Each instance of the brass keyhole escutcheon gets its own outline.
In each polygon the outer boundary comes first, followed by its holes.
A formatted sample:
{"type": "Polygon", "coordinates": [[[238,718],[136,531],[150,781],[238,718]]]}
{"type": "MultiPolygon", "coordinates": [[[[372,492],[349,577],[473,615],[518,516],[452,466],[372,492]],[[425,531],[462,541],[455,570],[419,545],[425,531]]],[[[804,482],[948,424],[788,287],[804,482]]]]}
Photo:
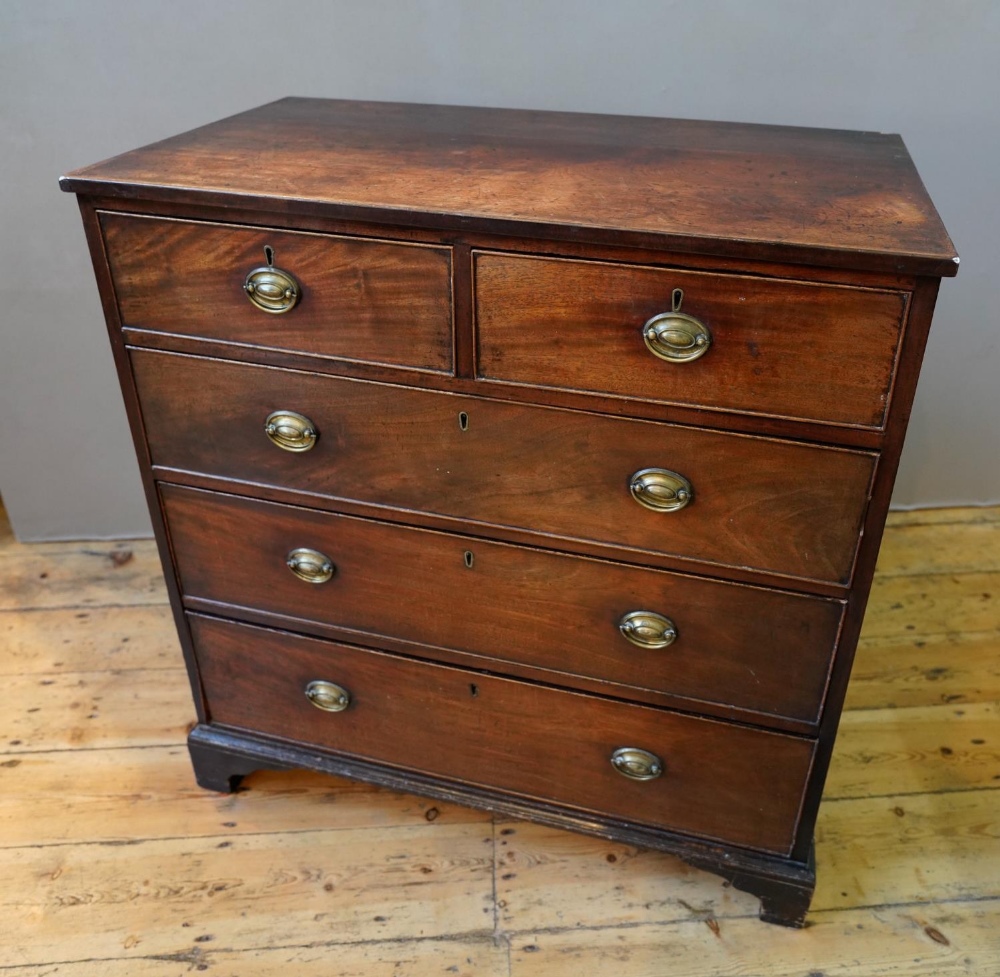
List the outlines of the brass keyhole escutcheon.
{"type": "Polygon", "coordinates": [[[632,496],[639,504],[654,511],[663,512],[672,512],[684,508],[693,501],[693,487],[685,477],[675,472],[659,468],[648,468],[635,472],[630,478],[629,489],[632,496]]]}
{"type": "Polygon", "coordinates": [[[346,710],[351,702],[351,696],[347,689],[335,683],[321,680],[313,680],[306,686],[305,694],[312,704],[323,711],[332,712],[340,712],[346,710]]]}
{"type": "Polygon", "coordinates": [[[712,343],[712,336],[707,326],[696,318],[680,311],[684,293],[679,287],[673,290],[671,311],[654,316],[643,325],[642,334],[646,346],[655,356],[668,362],[679,363],[694,361],[707,353],[712,343]]]}
{"type": "Polygon", "coordinates": [[[252,304],[262,311],[273,314],[287,313],[296,305],[302,295],[300,285],[292,274],[274,266],[273,261],[274,251],[269,245],[264,248],[267,264],[254,269],[248,273],[243,286],[245,293],[252,304]]]}
{"type": "Polygon", "coordinates": [[[658,778],[663,772],[663,763],[656,755],[648,751],[634,747],[623,747],[614,751],[611,758],[611,763],[615,770],[630,780],[647,781],[658,778]]]}
{"type": "Polygon", "coordinates": [[[321,584],[327,582],[334,576],[336,569],[332,561],[323,553],[314,549],[302,547],[291,550],[286,557],[286,564],[294,575],[305,582],[313,584],[321,584]]]}

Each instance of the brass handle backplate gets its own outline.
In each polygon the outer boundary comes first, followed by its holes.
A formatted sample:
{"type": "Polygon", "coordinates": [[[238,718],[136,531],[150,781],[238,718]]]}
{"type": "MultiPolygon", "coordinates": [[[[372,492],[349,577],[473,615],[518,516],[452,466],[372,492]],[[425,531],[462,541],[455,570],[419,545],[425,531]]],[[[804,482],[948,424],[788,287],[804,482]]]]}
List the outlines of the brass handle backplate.
{"type": "Polygon", "coordinates": [[[660,649],[671,645],[679,636],[674,624],[670,619],[656,612],[637,610],[625,614],[619,622],[619,630],[626,639],[638,647],[649,649],[660,649]]]}
{"type": "Polygon", "coordinates": [[[319,551],[308,548],[296,548],[289,552],[286,558],[286,564],[295,576],[308,583],[321,584],[331,579],[335,572],[335,566],[327,556],[319,551]]]}
{"type": "Polygon", "coordinates": [[[678,288],[673,290],[671,311],[659,314],[648,320],[642,328],[643,339],[648,349],[660,359],[674,363],[690,362],[703,356],[709,349],[712,343],[712,336],[707,326],[696,318],[680,311],[684,291],[678,288]]]}
{"type": "Polygon", "coordinates": [[[675,472],[659,468],[647,468],[636,472],[630,478],[629,487],[632,497],[640,504],[652,510],[662,512],[671,512],[679,510],[691,503],[693,499],[693,487],[685,477],[675,472]]]}
{"type": "Polygon", "coordinates": [[[334,712],[341,712],[349,707],[351,700],[350,692],[336,683],[320,680],[313,680],[306,686],[305,694],[312,704],[323,711],[334,712]]]}
{"type": "Polygon", "coordinates": [[[611,758],[611,763],[615,770],[629,779],[640,781],[648,781],[658,778],[663,772],[663,763],[657,756],[650,752],[639,748],[631,747],[623,747],[614,751],[611,758]]]}
{"type": "Polygon", "coordinates": [[[248,298],[255,307],[272,314],[280,314],[288,312],[296,305],[301,295],[301,288],[292,274],[273,265],[273,249],[266,245],[264,249],[267,264],[254,269],[247,274],[243,287],[248,298]]]}
{"type": "Polygon", "coordinates": [[[318,433],[312,421],[304,415],[293,411],[279,410],[271,413],[265,420],[265,433],[273,443],[284,450],[291,452],[304,452],[313,448],[318,438],[318,433]]]}

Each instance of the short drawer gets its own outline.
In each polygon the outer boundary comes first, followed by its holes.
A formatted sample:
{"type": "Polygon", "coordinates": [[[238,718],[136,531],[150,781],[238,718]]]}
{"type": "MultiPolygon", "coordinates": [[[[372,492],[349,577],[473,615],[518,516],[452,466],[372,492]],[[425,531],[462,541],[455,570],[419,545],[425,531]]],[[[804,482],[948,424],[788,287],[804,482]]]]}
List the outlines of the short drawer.
{"type": "Polygon", "coordinates": [[[146,217],[103,212],[101,222],[123,326],[224,342],[297,352],[330,358],[449,373],[453,363],[451,257],[450,248],[272,229],[146,217]],[[244,287],[248,274],[267,265],[266,247],[276,268],[293,276],[300,296],[289,310],[275,313],[258,308],[249,299],[244,287]]]}
{"type": "Polygon", "coordinates": [[[766,851],[786,853],[792,845],[802,797],[814,750],[814,741],[571,692],[221,620],[192,616],[190,622],[211,722],[523,796],[766,851]],[[655,780],[631,780],[612,767],[612,756],[622,748],[646,750],[663,768],[655,780]],[[319,709],[306,695],[311,685],[315,698],[342,711],[319,709]],[[331,683],[346,692],[315,686],[316,682],[331,683]]]}
{"type": "Polygon", "coordinates": [[[553,545],[578,540],[713,564],[767,571],[798,578],[845,584],[850,578],[875,461],[874,454],[572,411],[492,401],[409,388],[135,349],[132,358],[153,465],[305,492],[330,501],[345,500],[398,510],[409,520],[414,511],[448,517],[489,527],[513,527],[537,533],[553,545]],[[653,498],[659,490],[644,472],[654,468],[679,474],[689,481],[694,500],[678,511],[656,511],[636,501],[640,483],[653,498]],[[307,418],[316,439],[306,451],[281,450],[264,432],[268,417],[287,409],[307,418]]]}
{"type": "Polygon", "coordinates": [[[475,299],[479,378],[487,380],[610,395],[650,401],[878,429],[883,427],[908,297],[902,292],[618,264],[482,253],[475,255],[475,299]],[[644,328],[655,316],[672,312],[675,306],[705,325],[707,339],[684,320],[659,320],[670,334],[653,344],[675,360],[658,357],[644,341],[644,328]]]}
{"type": "Polygon", "coordinates": [[[490,658],[476,667],[501,668],[504,661],[546,669],[548,681],[565,682],[579,676],[602,682],[613,695],[652,691],[754,715],[757,721],[772,716],[816,724],[845,605],[841,602],[607,562],[164,484],[160,492],[185,602],[211,601],[226,605],[225,614],[247,608],[366,634],[452,650],[490,658]],[[302,549],[315,551],[330,561],[330,577],[316,583],[289,568],[289,557],[302,549]]]}

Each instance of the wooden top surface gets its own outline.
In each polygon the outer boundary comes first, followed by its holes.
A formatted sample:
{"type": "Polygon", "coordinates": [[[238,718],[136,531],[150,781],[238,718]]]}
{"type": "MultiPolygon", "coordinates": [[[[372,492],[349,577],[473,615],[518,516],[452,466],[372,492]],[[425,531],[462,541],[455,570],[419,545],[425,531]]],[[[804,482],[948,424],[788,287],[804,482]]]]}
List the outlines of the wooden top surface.
{"type": "Polygon", "coordinates": [[[60,180],[64,190],[126,198],[212,204],[458,230],[655,247],[739,257],[930,275],[956,275],[956,252],[899,136],[875,133],[632,117],[389,103],[287,98],[76,171],[60,180]]]}

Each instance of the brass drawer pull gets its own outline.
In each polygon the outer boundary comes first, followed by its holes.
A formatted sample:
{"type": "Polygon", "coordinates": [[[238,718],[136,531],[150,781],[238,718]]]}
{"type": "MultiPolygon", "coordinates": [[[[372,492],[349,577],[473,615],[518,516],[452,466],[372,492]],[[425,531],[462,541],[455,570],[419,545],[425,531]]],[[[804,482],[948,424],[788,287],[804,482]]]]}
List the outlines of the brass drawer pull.
{"type": "Polygon", "coordinates": [[[313,680],[306,686],[305,695],[313,705],[324,711],[331,712],[341,712],[349,707],[351,700],[350,692],[336,683],[320,680],[313,680]]]}
{"type": "Polygon", "coordinates": [[[331,579],[335,572],[335,567],[331,560],[324,554],[316,550],[308,548],[296,548],[289,552],[286,558],[286,564],[295,576],[308,583],[321,584],[331,579]]]}
{"type": "Polygon", "coordinates": [[[293,411],[279,410],[271,413],[265,420],[265,433],[273,443],[284,450],[297,453],[311,450],[315,445],[318,438],[318,433],[312,421],[304,415],[293,411]]]}
{"type": "Polygon", "coordinates": [[[671,645],[679,636],[674,624],[670,619],[656,612],[639,610],[627,613],[621,619],[618,626],[621,633],[626,639],[638,647],[650,649],[660,649],[671,645]]]}
{"type": "Polygon", "coordinates": [[[658,778],[663,773],[663,765],[661,760],[651,752],[636,747],[623,747],[614,751],[611,758],[611,763],[615,770],[629,779],[641,781],[648,781],[658,778]]]}
{"type": "Polygon", "coordinates": [[[264,250],[267,264],[250,271],[246,277],[243,287],[248,298],[255,307],[272,314],[280,314],[288,312],[295,306],[301,296],[301,288],[292,274],[273,265],[274,250],[269,246],[265,246],[264,250]]]}
{"type": "Polygon", "coordinates": [[[658,314],[647,321],[642,328],[643,339],[649,351],[662,360],[675,363],[689,362],[698,359],[708,351],[712,343],[712,336],[706,325],[696,318],[680,311],[684,291],[676,287],[672,294],[672,308],[670,312],[658,314]]]}
{"type": "Polygon", "coordinates": [[[693,500],[693,487],[685,477],[675,472],[659,468],[647,468],[636,472],[631,476],[629,488],[633,498],[640,504],[654,511],[671,512],[682,509],[693,500]]]}

